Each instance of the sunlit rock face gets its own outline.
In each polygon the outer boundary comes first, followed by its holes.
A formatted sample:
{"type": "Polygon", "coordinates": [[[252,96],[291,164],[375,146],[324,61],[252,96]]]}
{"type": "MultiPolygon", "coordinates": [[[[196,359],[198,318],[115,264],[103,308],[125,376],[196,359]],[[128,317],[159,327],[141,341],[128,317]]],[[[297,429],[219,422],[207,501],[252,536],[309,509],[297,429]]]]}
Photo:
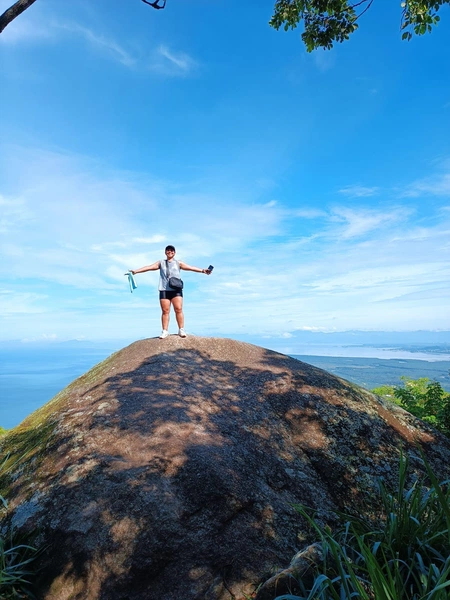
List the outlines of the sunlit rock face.
{"type": "Polygon", "coordinates": [[[319,520],[331,522],[335,510],[368,514],[376,509],[376,481],[379,476],[395,484],[401,447],[410,456],[413,470],[423,470],[416,443],[421,445],[439,477],[449,476],[450,442],[401,409],[388,407],[371,394],[324,371],[266,349],[226,339],[169,336],[166,340],[152,339],[139,341],[115,354],[77,380],[3,439],[1,449],[19,461],[2,484],[10,502],[8,519],[19,532],[38,531],[37,542],[45,548],[39,558],[38,595],[39,600],[225,600],[244,598],[312,539],[292,505],[299,502],[318,509],[319,520]]]}

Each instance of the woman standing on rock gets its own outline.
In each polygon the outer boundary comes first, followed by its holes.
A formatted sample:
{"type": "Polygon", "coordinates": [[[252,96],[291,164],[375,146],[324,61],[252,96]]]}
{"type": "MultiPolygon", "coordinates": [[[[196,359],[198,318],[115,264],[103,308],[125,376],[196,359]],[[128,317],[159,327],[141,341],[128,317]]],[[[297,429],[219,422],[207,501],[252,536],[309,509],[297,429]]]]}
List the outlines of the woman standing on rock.
{"type": "Polygon", "coordinates": [[[177,283],[176,279],[180,280],[180,270],[191,271],[210,275],[213,268],[203,269],[196,267],[190,266],[183,262],[175,260],[175,255],[176,251],[174,246],[168,245],[165,249],[166,261],[158,261],[148,266],[143,267],[136,270],[130,270],[131,274],[143,273],[149,271],[155,271],[159,269],[160,273],[159,286],[159,292],[160,304],[162,312],[162,331],[159,337],[163,339],[169,336],[168,330],[170,315],[170,307],[172,303],[174,309],[177,323],[179,328],[178,333],[179,337],[186,337],[184,326],[183,301],[183,296],[182,287],[174,287],[177,283]],[[169,285],[169,279],[173,286],[169,285]]]}

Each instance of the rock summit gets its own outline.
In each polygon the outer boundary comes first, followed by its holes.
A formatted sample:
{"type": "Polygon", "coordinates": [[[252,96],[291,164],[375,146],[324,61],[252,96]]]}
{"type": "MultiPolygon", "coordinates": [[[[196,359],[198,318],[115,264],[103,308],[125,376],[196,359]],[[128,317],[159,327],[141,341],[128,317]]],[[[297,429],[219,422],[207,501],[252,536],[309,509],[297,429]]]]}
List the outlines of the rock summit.
{"type": "Polygon", "coordinates": [[[1,491],[11,503],[6,519],[16,532],[34,533],[41,548],[37,591],[39,600],[223,600],[247,598],[280,567],[285,567],[296,553],[313,540],[293,506],[298,502],[317,509],[318,519],[331,520],[336,511],[367,511],[379,476],[395,485],[401,449],[408,454],[414,470],[421,471],[420,445],[439,477],[449,476],[450,441],[398,407],[387,405],[373,394],[317,368],[272,351],[228,339],[171,336],[165,340],[149,339],[136,342],[116,353],[79,378],[0,440],[1,450],[16,462],[3,479],[1,491]]]}

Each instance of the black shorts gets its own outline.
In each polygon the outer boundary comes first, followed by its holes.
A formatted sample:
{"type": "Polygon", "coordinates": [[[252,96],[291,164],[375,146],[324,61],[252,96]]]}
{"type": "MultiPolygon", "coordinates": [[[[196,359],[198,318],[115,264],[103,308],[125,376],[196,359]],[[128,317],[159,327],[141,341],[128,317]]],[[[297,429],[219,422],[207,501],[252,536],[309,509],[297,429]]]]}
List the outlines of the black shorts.
{"type": "Polygon", "coordinates": [[[183,293],[182,290],[175,290],[171,291],[161,291],[159,292],[159,296],[160,300],[162,299],[166,299],[171,300],[176,297],[183,297],[183,293]]]}

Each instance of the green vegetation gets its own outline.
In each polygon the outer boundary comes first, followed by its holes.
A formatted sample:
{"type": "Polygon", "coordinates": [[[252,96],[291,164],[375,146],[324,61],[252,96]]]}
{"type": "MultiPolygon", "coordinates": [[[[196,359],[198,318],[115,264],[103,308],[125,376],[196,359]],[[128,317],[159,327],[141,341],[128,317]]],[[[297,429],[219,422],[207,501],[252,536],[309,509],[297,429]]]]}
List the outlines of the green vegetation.
{"type": "Polygon", "coordinates": [[[400,462],[398,490],[391,494],[380,481],[379,491],[382,509],[377,525],[358,517],[344,515],[345,523],[334,532],[328,527],[322,528],[315,521],[313,511],[303,506],[296,507],[299,512],[310,524],[322,543],[323,562],[314,566],[314,581],[310,589],[305,589],[301,581],[297,582],[301,595],[281,595],[275,600],[341,600],[355,597],[364,600],[448,600],[450,587],[450,559],[448,551],[450,544],[450,488],[449,481],[440,484],[424,459],[428,477],[417,481],[407,490],[408,459],[402,456],[400,462]]]}
{"type": "MultiPolygon", "coordinates": [[[[327,49],[332,48],[334,42],[344,42],[358,27],[358,19],[372,6],[373,0],[362,0],[353,3],[346,0],[276,0],[274,14],[269,24],[277,29],[282,27],[286,30],[295,28],[303,22],[304,30],[301,37],[306,46],[308,52],[321,47],[327,49]]],[[[410,40],[415,35],[422,35],[428,32],[439,22],[440,18],[437,13],[443,5],[449,4],[450,0],[404,0],[400,5],[402,10],[400,28],[402,32],[402,39],[410,40]]]]}
{"type": "MultiPolygon", "coordinates": [[[[21,598],[32,598],[33,596],[29,589],[30,583],[30,578],[33,574],[33,570],[29,567],[36,555],[36,549],[15,539],[11,531],[7,531],[6,534],[0,536],[0,600],[7,600],[21,598]]],[[[1,512],[7,512],[8,505],[4,497],[0,495],[1,512]]],[[[6,460],[0,467],[1,472],[5,469],[6,460]]]]}
{"type": "Polygon", "coordinates": [[[383,386],[372,389],[373,392],[382,397],[392,400],[414,415],[433,426],[444,434],[450,437],[450,393],[445,392],[440,383],[436,381],[431,381],[427,378],[420,378],[415,380],[402,376],[403,386],[383,386]]]}
{"type": "Polygon", "coordinates": [[[7,600],[19,598],[34,598],[29,588],[30,584],[30,578],[33,574],[33,571],[30,567],[30,563],[34,560],[36,551],[33,547],[23,544],[16,544],[11,540],[7,541],[0,536],[0,596],[1,600],[7,600]]]}

